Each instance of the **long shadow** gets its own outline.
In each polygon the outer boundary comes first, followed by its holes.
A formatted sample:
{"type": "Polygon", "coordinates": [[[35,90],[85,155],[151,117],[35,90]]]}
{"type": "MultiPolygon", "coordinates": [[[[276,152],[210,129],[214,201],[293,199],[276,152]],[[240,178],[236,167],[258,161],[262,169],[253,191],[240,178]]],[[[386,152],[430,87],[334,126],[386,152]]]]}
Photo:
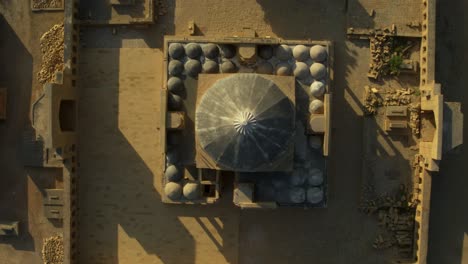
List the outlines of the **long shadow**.
{"type": "MultiPolygon", "coordinates": [[[[465,189],[468,184],[468,178],[465,173],[468,169],[467,163],[468,153],[465,146],[462,146],[458,154],[453,153],[444,155],[440,168],[440,173],[433,177],[429,235],[428,263],[452,263],[459,264],[468,262],[468,252],[466,247],[468,230],[468,194],[465,189]]],[[[445,100],[448,101],[461,102],[465,116],[463,121],[466,127],[467,122],[466,107],[468,103],[468,93],[465,87],[468,79],[464,73],[468,60],[466,54],[466,47],[468,43],[468,36],[462,25],[468,22],[465,16],[457,15],[468,8],[467,2],[458,0],[444,4],[437,1],[436,41],[436,80],[441,83],[445,100]]],[[[468,130],[464,129],[464,139],[468,138],[468,130]]]]}
{"type": "Polygon", "coordinates": [[[264,11],[264,20],[271,25],[273,32],[281,38],[295,39],[332,40],[334,45],[334,80],[331,87],[333,96],[331,154],[328,160],[328,209],[298,210],[282,209],[274,211],[242,211],[240,231],[240,252],[239,257],[241,263],[350,263],[366,261],[366,263],[381,263],[381,258],[375,253],[367,254],[373,238],[371,230],[375,229],[372,219],[358,213],[357,207],[359,202],[362,149],[362,121],[359,90],[365,85],[361,82],[347,82],[360,66],[357,56],[360,48],[353,43],[346,41],[346,1],[266,1],[258,0],[264,11]]]}
{"type": "Polygon", "coordinates": [[[80,0],[79,16],[81,20],[98,21],[106,21],[116,19],[115,16],[113,19],[113,10],[115,10],[115,13],[123,17],[127,16],[133,19],[136,18],[144,18],[148,12],[146,2],[147,4],[148,0],[135,0],[135,5],[111,5],[110,0],[103,0],[99,1],[91,0],[80,0]]]}
{"type": "MultiPolygon", "coordinates": [[[[129,128],[118,119],[124,111],[122,104],[126,99],[121,97],[128,84],[121,84],[121,74],[129,74],[120,69],[120,49],[100,49],[96,51],[81,49],[80,75],[79,82],[80,91],[79,138],[79,165],[78,172],[80,179],[80,263],[143,263],[142,256],[136,255],[141,246],[148,255],[155,254],[163,263],[188,263],[194,260],[194,242],[189,233],[176,217],[168,217],[171,208],[162,206],[160,196],[154,185],[159,184],[154,174],[161,170],[150,166],[162,167],[158,160],[157,144],[153,139],[143,143],[130,142],[129,140],[138,140],[138,136],[126,134],[121,130],[129,128]],[[147,145],[144,150],[146,159],[151,155],[150,160],[145,161],[135,147],[141,148],[142,143],[147,145]],[[171,231],[177,233],[177,244],[166,233],[171,231]],[[176,247],[179,252],[173,252],[168,246],[176,247]],[[137,242],[128,245],[133,239],[137,242]]],[[[138,116],[142,114],[141,109],[137,112],[132,113],[136,121],[132,126],[139,125],[138,116]]],[[[142,93],[141,87],[131,84],[134,93],[142,93]]],[[[154,115],[158,113],[151,108],[146,110],[154,115]]],[[[150,96],[156,96],[156,91],[151,91],[150,96]]],[[[143,140],[148,140],[148,135],[142,135],[143,140]]],[[[158,138],[156,131],[154,131],[154,139],[158,138]]],[[[133,84],[138,84],[139,80],[134,80],[133,84]]],[[[139,109],[129,107],[134,111],[139,109]]],[[[134,97],[127,100],[135,100],[134,97]]]]}
{"type": "MultiPolygon", "coordinates": [[[[389,261],[389,252],[376,251],[371,247],[378,230],[377,221],[373,218],[358,212],[363,170],[362,166],[366,151],[363,137],[364,129],[363,108],[362,101],[365,85],[370,85],[367,75],[369,60],[368,50],[369,45],[367,41],[357,40],[348,40],[346,36],[348,1],[277,1],[257,0],[263,9],[266,22],[271,25],[273,32],[280,38],[291,39],[332,40],[334,45],[334,80],[332,84],[332,124],[331,155],[328,160],[328,208],[323,210],[295,211],[287,209],[274,211],[242,211],[240,231],[240,252],[239,257],[241,263],[305,263],[313,261],[319,263],[385,263],[389,261]]],[[[389,157],[388,148],[394,153],[392,159],[403,159],[402,155],[390,140],[384,140],[385,147],[377,141],[374,147],[385,157],[389,157]]],[[[361,21],[367,18],[366,25],[372,28],[373,22],[368,12],[355,0],[353,14],[362,14],[361,21]]],[[[383,132],[376,128],[372,133],[375,137],[383,132]]],[[[404,171],[410,171],[409,166],[405,166],[404,171]]]]}
{"type": "Polygon", "coordinates": [[[21,159],[21,148],[22,138],[21,131],[26,128],[31,127],[29,119],[29,111],[31,96],[31,91],[33,67],[32,57],[6,19],[0,14],[0,56],[2,59],[0,61],[0,87],[7,88],[7,119],[0,122],[0,166],[1,170],[0,177],[0,221],[20,221],[20,237],[10,237],[0,238],[0,243],[11,244],[15,249],[19,250],[34,251],[35,247],[34,240],[29,231],[28,200],[28,176],[21,159]]]}
{"type": "Polygon", "coordinates": [[[166,205],[161,203],[161,175],[164,168],[161,159],[160,132],[158,122],[160,114],[159,93],[161,87],[157,75],[161,75],[162,57],[153,53],[158,51],[140,48],[162,49],[162,34],[158,34],[156,39],[154,32],[173,33],[173,14],[158,21],[164,20],[163,25],[155,25],[151,27],[151,34],[137,29],[128,29],[113,36],[110,29],[83,28],[82,41],[87,43],[87,47],[81,49],[78,84],[80,91],[79,116],[79,165],[78,174],[80,178],[80,216],[80,263],[152,263],[157,259],[164,263],[194,263],[199,259],[196,241],[205,236],[207,241],[223,254],[225,262],[235,263],[236,254],[231,250],[237,229],[235,221],[229,220],[232,214],[229,191],[226,195],[229,205],[223,200],[219,205],[205,206],[166,205]],[[125,47],[125,42],[134,38],[144,40],[135,49],[122,51],[118,48],[125,47]],[[147,58],[137,52],[149,52],[147,58]],[[139,55],[134,57],[128,53],[139,55]]]}

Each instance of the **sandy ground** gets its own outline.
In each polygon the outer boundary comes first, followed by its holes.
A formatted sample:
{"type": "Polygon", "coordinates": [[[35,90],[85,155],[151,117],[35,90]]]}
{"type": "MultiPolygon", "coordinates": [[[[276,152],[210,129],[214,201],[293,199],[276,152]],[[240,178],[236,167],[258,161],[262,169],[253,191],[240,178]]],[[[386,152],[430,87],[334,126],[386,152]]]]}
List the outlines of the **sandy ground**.
{"type": "Polygon", "coordinates": [[[367,82],[368,48],[362,42],[346,42],[344,31],[346,24],[344,1],[308,3],[297,1],[285,3],[264,1],[212,1],[203,0],[194,5],[189,1],[170,1],[170,15],[162,18],[149,34],[139,30],[118,29],[118,36],[112,36],[109,30],[90,29],[83,32],[86,47],[80,51],[80,160],[80,226],[81,230],[80,261],[84,263],[128,263],[136,260],[159,263],[303,263],[314,261],[321,263],[389,263],[387,255],[372,249],[371,244],[375,235],[376,224],[373,219],[359,213],[358,204],[360,187],[362,140],[362,116],[360,100],[363,87],[367,82]],[[157,126],[159,107],[159,94],[154,89],[161,77],[161,52],[162,34],[187,34],[188,21],[194,19],[200,33],[207,36],[234,35],[243,27],[255,28],[259,36],[276,36],[288,39],[327,39],[335,41],[335,65],[334,104],[341,106],[335,108],[331,166],[329,208],[321,210],[310,210],[240,211],[231,204],[232,195],[225,193],[221,204],[202,208],[166,206],[159,201],[161,166],[157,161],[160,146],[157,140],[157,126]],[[295,16],[285,17],[283,13],[290,6],[295,16]],[[309,26],[312,20],[317,21],[316,26],[309,26]],[[351,157],[346,150],[354,150],[351,157]],[[144,74],[135,74],[139,68],[144,74]]]}
{"type": "MultiPolygon", "coordinates": [[[[360,106],[361,90],[367,81],[368,49],[364,43],[345,40],[345,1],[318,1],[218,0],[198,0],[196,5],[191,1],[169,1],[169,14],[163,17],[149,30],[119,30],[115,37],[109,29],[85,32],[84,40],[87,47],[80,50],[80,170],[80,263],[309,263],[389,263],[385,255],[373,250],[370,245],[375,233],[375,221],[357,211],[360,185],[362,145],[362,114],[360,106]],[[161,165],[159,161],[160,146],[158,140],[159,95],[158,91],[161,75],[163,34],[187,34],[188,20],[194,20],[198,27],[198,33],[208,36],[237,34],[243,26],[255,29],[260,36],[276,36],[288,39],[327,39],[335,41],[335,64],[334,105],[334,125],[330,179],[329,208],[322,210],[241,211],[231,204],[231,194],[228,187],[220,204],[207,207],[166,206],[160,202],[161,165]]],[[[0,40],[1,46],[11,47],[15,52],[2,52],[3,61],[15,62],[5,66],[0,81],[14,89],[9,100],[17,107],[8,106],[14,121],[0,125],[1,151],[2,180],[7,179],[8,192],[0,187],[1,213],[29,222],[29,234],[16,241],[0,241],[0,263],[40,263],[41,237],[58,231],[41,216],[40,193],[37,186],[47,186],[47,176],[41,172],[24,170],[19,160],[20,131],[28,122],[28,104],[39,92],[35,77],[39,63],[39,36],[62,18],[60,13],[31,14],[28,1],[1,1],[2,27],[8,29],[10,37],[0,40]],[[15,211],[3,205],[15,200],[15,211]]],[[[439,177],[434,179],[430,233],[429,263],[468,263],[468,219],[466,185],[466,151],[462,150],[460,155],[446,155],[439,177]]],[[[468,62],[463,54],[467,38],[460,13],[468,7],[462,0],[439,6],[438,79],[446,88],[443,92],[449,100],[468,102],[464,85],[463,62],[468,62]]]]}
{"type": "Polygon", "coordinates": [[[20,220],[20,237],[0,240],[0,263],[41,263],[41,257],[42,239],[61,232],[61,228],[54,226],[43,216],[42,197],[41,189],[53,187],[53,177],[62,171],[24,168],[21,159],[21,145],[23,129],[30,128],[29,113],[30,104],[42,89],[35,77],[41,61],[39,42],[40,36],[53,25],[63,20],[63,13],[59,12],[51,13],[46,12],[34,14],[30,11],[29,1],[0,1],[0,56],[1,60],[0,85],[8,89],[7,120],[0,123],[0,178],[2,182],[0,186],[0,219],[8,221],[13,220],[20,220]]]}

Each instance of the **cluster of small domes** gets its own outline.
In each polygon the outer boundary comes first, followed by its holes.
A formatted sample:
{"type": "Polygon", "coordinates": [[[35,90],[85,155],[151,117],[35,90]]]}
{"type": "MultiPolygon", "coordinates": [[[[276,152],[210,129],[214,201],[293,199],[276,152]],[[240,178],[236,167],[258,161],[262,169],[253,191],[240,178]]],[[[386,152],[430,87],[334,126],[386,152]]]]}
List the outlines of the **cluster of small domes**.
{"type": "Polygon", "coordinates": [[[164,173],[164,183],[165,181],[164,191],[165,195],[170,199],[175,201],[184,199],[187,200],[195,200],[200,198],[201,194],[201,188],[198,182],[185,181],[184,176],[183,168],[180,164],[178,153],[174,150],[169,150],[166,155],[166,169],[164,173]]]}
{"type": "MultiPolygon", "coordinates": [[[[273,74],[281,76],[293,76],[303,85],[307,85],[311,99],[308,110],[312,114],[323,114],[323,97],[326,91],[328,49],[321,45],[282,45],[257,45],[257,61],[252,68],[258,74],[273,74]]],[[[185,82],[187,78],[196,79],[200,73],[212,74],[221,73],[236,73],[243,65],[238,63],[236,46],[228,44],[222,45],[211,43],[170,43],[168,50],[168,57],[167,72],[168,106],[170,110],[180,110],[183,106],[183,99],[186,93],[185,82]]],[[[324,200],[323,177],[323,172],[317,169],[305,170],[296,170],[290,177],[291,183],[285,190],[290,203],[300,203],[319,204],[324,200]]],[[[180,164],[179,157],[173,148],[166,156],[166,169],[164,173],[165,180],[164,193],[170,199],[176,201],[200,199],[201,194],[201,183],[184,180],[184,168],[180,164]]],[[[310,136],[308,140],[311,148],[317,150],[321,148],[322,142],[320,136],[310,136]]],[[[168,133],[168,143],[180,141],[174,137],[177,133],[168,133]]]]}
{"type": "Polygon", "coordinates": [[[236,54],[236,48],[231,45],[221,45],[219,46],[213,43],[208,43],[204,44],[194,43],[183,44],[179,43],[171,43],[168,48],[168,52],[170,60],[168,67],[168,74],[171,76],[179,76],[184,75],[195,78],[201,73],[229,73],[237,71],[237,67],[231,60],[236,54]]]}
{"type": "Polygon", "coordinates": [[[326,67],[323,63],[327,60],[327,51],[325,47],[320,45],[315,45],[311,47],[308,47],[304,45],[297,45],[292,48],[288,45],[283,44],[278,46],[268,45],[259,45],[257,53],[261,61],[257,63],[257,73],[266,74],[273,74],[285,76],[293,74],[298,80],[306,80],[312,78],[315,80],[321,80],[325,78],[327,73],[326,67]]]}
{"type": "Polygon", "coordinates": [[[309,170],[302,169],[298,169],[294,170],[290,178],[291,183],[291,188],[289,188],[289,197],[290,202],[295,203],[302,203],[306,202],[312,204],[316,204],[320,203],[323,199],[323,192],[322,185],[324,180],[323,173],[320,169],[314,168],[309,170]]]}
{"type": "Polygon", "coordinates": [[[233,73],[237,71],[239,67],[231,60],[236,54],[236,47],[228,44],[224,45],[217,45],[213,43],[200,44],[198,43],[189,43],[185,44],[179,43],[170,43],[168,48],[169,62],[167,66],[168,79],[167,83],[167,87],[169,91],[168,100],[170,110],[181,110],[183,102],[182,98],[185,93],[184,79],[189,78],[197,78],[200,73],[214,74],[215,73],[233,73]]]}
{"type": "Polygon", "coordinates": [[[295,168],[292,173],[285,173],[281,172],[277,174],[272,175],[272,182],[267,182],[263,181],[259,182],[257,189],[259,195],[262,199],[273,200],[281,204],[303,204],[315,206],[320,205],[324,200],[324,176],[323,171],[317,168],[295,168]]]}

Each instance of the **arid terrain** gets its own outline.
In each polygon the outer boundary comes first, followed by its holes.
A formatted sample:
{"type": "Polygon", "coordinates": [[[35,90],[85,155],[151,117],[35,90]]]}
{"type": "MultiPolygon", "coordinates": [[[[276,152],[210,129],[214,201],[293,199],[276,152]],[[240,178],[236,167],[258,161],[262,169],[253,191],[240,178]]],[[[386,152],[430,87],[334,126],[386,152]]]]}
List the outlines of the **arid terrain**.
{"type": "Polygon", "coordinates": [[[56,175],[60,171],[24,167],[21,149],[23,133],[31,130],[30,111],[31,104],[43,90],[36,77],[41,65],[40,39],[43,33],[55,24],[63,22],[63,12],[49,13],[31,13],[29,1],[1,1],[0,6],[0,54],[1,59],[0,86],[8,87],[7,120],[0,123],[0,164],[1,168],[0,177],[0,217],[4,221],[19,220],[20,236],[16,238],[0,238],[0,263],[42,263],[41,254],[43,239],[61,232],[60,228],[56,226],[44,217],[41,191],[51,185],[51,176],[56,175]]]}
{"type": "MultiPolygon", "coordinates": [[[[371,263],[392,263],[394,251],[372,248],[378,227],[376,220],[358,211],[363,181],[363,161],[365,154],[363,88],[368,84],[369,40],[348,40],[346,33],[349,21],[346,1],[353,4],[353,12],[359,12],[366,1],[295,0],[291,1],[256,0],[182,0],[158,1],[165,9],[150,27],[114,26],[82,26],[79,33],[80,41],[78,65],[78,126],[79,224],[78,263],[217,263],[371,263]],[[196,35],[208,37],[236,36],[244,28],[254,29],[257,35],[296,40],[304,39],[329,40],[334,42],[333,126],[328,187],[328,207],[323,209],[284,208],[273,210],[241,210],[232,203],[233,176],[227,175],[220,203],[213,205],[174,206],[161,203],[162,149],[160,138],[161,89],[164,63],[163,35],[188,35],[189,20],[197,25],[196,35]]],[[[23,130],[31,127],[29,108],[43,89],[36,77],[41,65],[40,37],[53,26],[63,22],[63,11],[32,13],[29,1],[6,1],[0,2],[0,52],[3,66],[0,75],[0,85],[9,87],[8,122],[0,123],[0,218],[21,220],[23,234],[13,240],[0,239],[0,263],[41,263],[42,240],[62,232],[61,228],[48,221],[43,215],[41,189],[50,186],[49,175],[58,171],[24,168],[21,159],[21,145],[23,130]]],[[[443,158],[440,173],[433,178],[429,235],[428,264],[468,264],[468,187],[466,147],[462,146],[443,158]]],[[[446,100],[462,102],[462,111],[468,103],[468,93],[465,88],[468,78],[463,71],[468,60],[465,49],[468,44],[468,34],[462,25],[468,23],[463,13],[468,7],[467,1],[456,0],[437,5],[436,80],[441,84],[446,100]]],[[[83,1],[80,17],[104,17],[108,14],[92,13],[93,1],[83,1]]],[[[419,10],[414,4],[395,19],[419,19],[419,10]]],[[[385,24],[393,18],[380,17],[377,23],[385,24]]],[[[407,160],[404,152],[398,157],[407,167],[407,160]]],[[[405,149],[400,144],[383,149],[405,149]]]]}

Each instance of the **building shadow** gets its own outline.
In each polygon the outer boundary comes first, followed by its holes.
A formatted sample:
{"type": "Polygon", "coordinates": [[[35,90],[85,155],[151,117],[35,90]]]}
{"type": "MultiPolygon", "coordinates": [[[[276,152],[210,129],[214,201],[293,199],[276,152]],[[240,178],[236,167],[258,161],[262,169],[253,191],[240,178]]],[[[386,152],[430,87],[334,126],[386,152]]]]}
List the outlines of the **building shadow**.
{"type": "MultiPolygon", "coordinates": [[[[382,263],[386,260],[382,254],[371,248],[377,226],[375,220],[358,212],[362,179],[363,139],[363,107],[361,101],[364,85],[369,84],[366,75],[368,62],[358,58],[367,47],[363,41],[352,42],[346,39],[346,21],[347,1],[274,1],[258,0],[265,13],[265,21],[277,36],[286,39],[332,40],[334,44],[334,55],[333,110],[332,155],[329,161],[329,205],[327,209],[302,210],[284,209],[265,211],[248,210],[240,211],[232,206],[230,192],[224,192],[224,198],[218,206],[174,206],[161,204],[161,174],[163,166],[159,160],[158,143],[152,140],[144,142],[148,128],[146,115],[156,115],[160,109],[149,107],[141,113],[135,105],[146,105],[145,101],[130,97],[123,87],[132,87],[135,93],[143,93],[149,98],[154,98],[158,86],[153,90],[143,90],[141,76],[133,75],[123,81],[123,70],[117,66],[126,62],[119,52],[111,49],[124,47],[122,35],[118,34],[111,45],[91,46],[104,42],[94,41],[89,36],[84,38],[88,48],[82,50],[80,70],[80,91],[80,167],[78,172],[81,176],[80,197],[80,263],[122,263],[151,261],[144,256],[132,255],[129,251],[142,247],[148,254],[157,256],[163,263],[195,263],[199,258],[198,254],[209,253],[200,251],[197,239],[206,235],[225,259],[221,261],[212,260],[213,263],[306,263],[313,260],[319,263],[382,263]],[[229,249],[237,246],[219,242],[234,241],[238,242],[239,251],[229,249]],[[135,126],[140,128],[140,136],[131,135],[135,126]],[[240,223],[233,221],[235,215],[240,214],[240,223]],[[135,122],[129,122],[128,114],[132,116],[135,122]],[[295,14],[285,16],[285,10],[295,14]],[[337,254],[337,247],[343,253],[337,254]]],[[[153,26],[143,46],[162,50],[162,35],[174,33],[173,13],[175,8],[175,1],[170,1],[170,13],[153,26]]],[[[130,30],[125,33],[129,39],[149,33],[130,30]]],[[[155,138],[159,138],[157,129],[153,129],[155,138]]],[[[395,156],[401,155],[397,150],[395,156]]]]}
{"type": "MultiPolygon", "coordinates": [[[[130,5],[126,4],[121,5],[117,4],[111,4],[112,0],[103,0],[99,1],[91,0],[80,0],[79,15],[80,20],[92,22],[100,21],[101,22],[107,21],[108,22],[114,20],[114,22],[118,21],[124,25],[126,20],[144,18],[148,15],[149,0],[135,0],[134,4],[130,5]]],[[[124,0],[119,1],[114,1],[115,3],[120,2],[127,2],[124,0]]]]}
{"type": "Polygon", "coordinates": [[[236,262],[237,251],[232,250],[236,241],[237,223],[230,219],[239,211],[233,208],[229,194],[229,186],[224,200],[219,204],[211,206],[177,205],[162,204],[161,198],[163,165],[161,151],[159,123],[162,68],[162,34],[153,34],[157,32],[173,34],[173,14],[174,6],[170,7],[168,16],[160,19],[165,23],[151,26],[151,32],[130,28],[113,36],[110,29],[83,28],[81,41],[87,43],[86,47],[80,49],[79,76],[78,80],[79,94],[79,161],[78,174],[80,179],[79,196],[79,263],[151,263],[155,262],[170,263],[195,263],[204,252],[197,241],[205,236],[204,244],[210,244],[223,255],[224,260],[214,259],[211,263],[236,262]],[[144,41],[131,46],[135,49],[125,49],[127,40],[140,39],[144,41]]]}
{"type": "MultiPolygon", "coordinates": [[[[369,42],[365,40],[349,40],[346,35],[349,17],[348,1],[323,1],[319,0],[307,1],[278,1],[256,0],[264,12],[264,21],[270,25],[275,35],[284,39],[296,39],[329,40],[333,42],[334,60],[334,79],[331,85],[332,99],[332,120],[331,153],[328,159],[328,205],[326,209],[299,210],[283,209],[272,211],[241,211],[239,254],[240,263],[388,263],[391,253],[373,250],[372,244],[378,231],[376,218],[362,214],[358,211],[362,185],[365,181],[364,176],[366,154],[371,154],[366,148],[367,137],[363,136],[366,122],[375,125],[369,136],[384,134],[375,124],[375,120],[369,119],[365,120],[363,103],[364,85],[372,85],[367,77],[369,61],[369,42]]],[[[373,146],[372,151],[378,152],[380,156],[374,158],[396,160],[400,163],[405,159],[391,139],[384,139],[373,146]]],[[[373,28],[374,24],[368,13],[358,2],[354,1],[353,14],[362,14],[361,22],[367,18],[366,26],[373,28]]],[[[409,162],[400,169],[405,171],[401,178],[411,177],[409,162]]]]}
{"type": "Polygon", "coordinates": [[[28,174],[22,163],[21,154],[22,133],[23,129],[30,127],[29,114],[33,68],[32,57],[7,20],[0,14],[0,56],[2,58],[0,61],[0,87],[7,89],[7,116],[6,120],[0,121],[0,165],[1,171],[0,182],[0,221],[19,221],[19,237],[4,237],[0,238],[0,244],[11,244],[16,250],[35,251],[35,242],[30,232],[28,202],[28,174]]]}
{"type": "MultiPolygon", "coordinates": [[[[468,170],[466,161],[468,158],[465,146],[460,146],[457,152],[444,154],[440,167],[440,173],[432,178],[432,192],[429,234],[428,263],[450,263],[459,264],[468,262],[468,252],[466,246],[468,242],[468,209],[466,205],[468,201],[468,195],[466,191],[468,184],[468,178],[464,172],[468,170]]],[[[466,47],[468,43],[468,36],[462,26],[468,22],[466,18],[459,14],[468,8],[467,2],[458,0],[445,4],[437,1],[436,40],[436,80],[441,83],[445,101],[462,102],[462,111],[466,111],[468,103],[468,93],[465,88],[468,79],[464,73],[465,66],[468,62],[466,55],[466,47]]],[[[467,128],[463,133],[464,139],[468,138],[467,128]]],[[[463,121],[466,128],[467,120],[466,114],[463,121]]]]}

